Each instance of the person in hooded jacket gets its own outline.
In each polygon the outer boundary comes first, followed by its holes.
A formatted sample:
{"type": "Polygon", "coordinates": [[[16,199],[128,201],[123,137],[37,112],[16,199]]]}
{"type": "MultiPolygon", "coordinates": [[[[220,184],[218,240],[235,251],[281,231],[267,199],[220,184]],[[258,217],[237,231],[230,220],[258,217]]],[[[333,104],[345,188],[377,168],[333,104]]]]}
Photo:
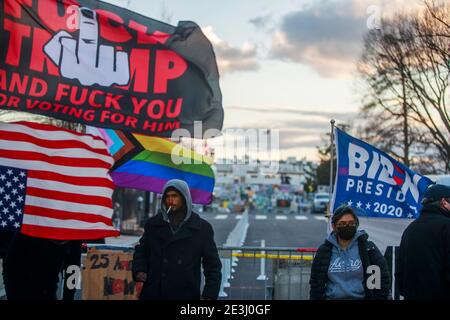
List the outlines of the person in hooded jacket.
{"type": "Polygon", "coordinates": [[[438,184],[435,184],[428,187],[424,194],[420,216],[407,227],[403,233],[400,245],[396,273],[396,278],[398,281],[400,294],[407,300],[428,299],[450,299],[450,187],[438,184]]]}
{"type": "Polygon", "coordinates": [[[359,220],[351,207],[341,205],[332,216],[332,227],[333,231],[319,248],[315,256],[312,264],[310,282],[310,300],[384,300],[390,298],[390,276],[385,258],[374,243],[368,240],[368,234],[362,230],[358,230],[359,220]],[[372,274],[376,276],[368,266],[379,266],[379,286],[376,285],[377,281],[371,281],[372,274]]]}
{"type": "Polygon", "coordinates": [[[221,270],[222,266],[214,239],[214,233],[211,225],[192,210],[192,202],[188,185],[182,180],[172,179],[165,184],[158,214],[147,221],[144,228],[144,233],[135,249],[132,266],[133,279],[144,284],[139,299],[144,300],[214,300],[218,298],[221,282],[221,270]],[[205,279],[204,289],[201,293],[201,266],[203,266],[203,272],[205,279]]]}

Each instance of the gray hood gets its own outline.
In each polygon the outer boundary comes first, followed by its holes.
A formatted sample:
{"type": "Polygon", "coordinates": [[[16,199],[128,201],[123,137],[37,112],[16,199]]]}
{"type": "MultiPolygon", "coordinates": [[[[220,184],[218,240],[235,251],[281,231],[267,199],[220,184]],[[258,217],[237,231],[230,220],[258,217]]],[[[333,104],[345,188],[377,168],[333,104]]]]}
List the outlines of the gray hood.
{"type": "Polygon", "coordinates": [[[169,222],[169,219],[166,206],[164,202],[164,196],[166,192],[167,188],[172,187],[178,190],[184,198],[186,205],[186,216],[183,223],[189,219],[192,213],[192,201],[190,191],[188,186],[186,182],[182,180],[176,179],[172,179],[167,182],[164,186],[163,191],[163,197],[161,198],[160,207],[163,217],[164,221],[169,222]]]}

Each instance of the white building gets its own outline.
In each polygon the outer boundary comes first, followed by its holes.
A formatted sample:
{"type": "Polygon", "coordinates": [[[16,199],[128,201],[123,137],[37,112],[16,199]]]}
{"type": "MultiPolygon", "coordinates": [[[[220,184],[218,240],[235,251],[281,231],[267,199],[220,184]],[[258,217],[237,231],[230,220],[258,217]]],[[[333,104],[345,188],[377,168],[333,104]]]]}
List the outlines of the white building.
{"type": "Polygon", "coordinates": [[[276,172],[272,173],[265,172],[263,166],[258,163],[254,164],[244,163],[239,163],[234,160],[232,165],[224,161],[214,165],[213,168],[215,172],[216,182],[217,185],[224,185],[238,183],[248,185],[274,185],[289,184],[299,191],[303,191],[303,185],[306,181],[303,164],[303,161],[297,161],[295,157],[291,157],[284,161],[280,161],[276,172]]]}

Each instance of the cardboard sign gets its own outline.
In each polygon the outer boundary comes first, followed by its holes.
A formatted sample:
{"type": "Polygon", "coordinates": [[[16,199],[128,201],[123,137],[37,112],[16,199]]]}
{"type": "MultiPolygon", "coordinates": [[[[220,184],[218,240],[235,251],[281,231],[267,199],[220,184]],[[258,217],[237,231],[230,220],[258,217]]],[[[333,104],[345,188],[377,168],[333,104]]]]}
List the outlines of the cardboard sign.
{"type": "Polygon", "coordinates": [[[84,263],[84,267],[82,279],[82,300],[137,300],[140,294],[142,287],[142,283],[137,283],[133,281],[131,272],[133,255],[132,251],[109,250],[93,248],[88,251],[88,253],[84,263]]]}

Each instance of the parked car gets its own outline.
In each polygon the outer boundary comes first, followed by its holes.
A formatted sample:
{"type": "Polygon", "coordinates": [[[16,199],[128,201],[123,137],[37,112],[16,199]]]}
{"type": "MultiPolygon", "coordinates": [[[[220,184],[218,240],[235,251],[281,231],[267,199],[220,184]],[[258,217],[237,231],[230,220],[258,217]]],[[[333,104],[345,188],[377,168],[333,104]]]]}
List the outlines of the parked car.
{"type": "Polygon", "coordinates": [[[317,212],[321,212],[321,213],[325,212],[330,199],[329,198],[329,194],[327,193],[316,193],[314,197],[311,212],[313,213],[317,212]]]}

